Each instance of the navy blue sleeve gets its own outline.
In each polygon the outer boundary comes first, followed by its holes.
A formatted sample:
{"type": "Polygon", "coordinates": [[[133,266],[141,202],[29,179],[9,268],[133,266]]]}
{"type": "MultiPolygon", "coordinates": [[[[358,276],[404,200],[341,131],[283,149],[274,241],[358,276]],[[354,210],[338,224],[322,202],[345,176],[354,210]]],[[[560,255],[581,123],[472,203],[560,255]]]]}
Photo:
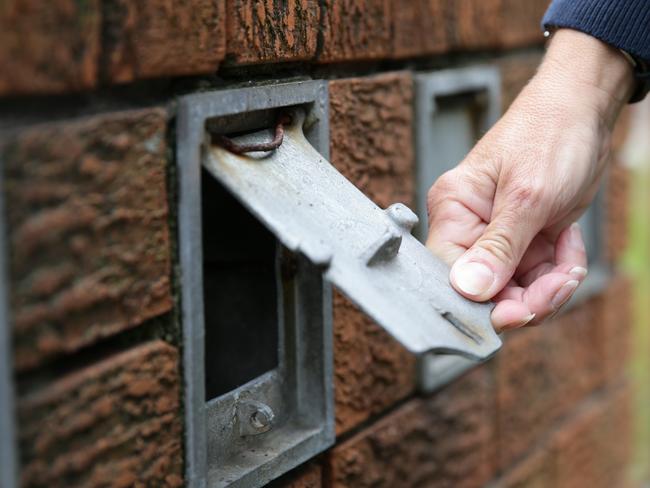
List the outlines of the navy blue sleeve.
{"type": "Polygon", "coordinates": [[[555,27],[564,27],[582,31],[644,60],[650,61],[650,0],[554,0],[551,4],[544,17],[542,23],[545,29],[555,27]]]}

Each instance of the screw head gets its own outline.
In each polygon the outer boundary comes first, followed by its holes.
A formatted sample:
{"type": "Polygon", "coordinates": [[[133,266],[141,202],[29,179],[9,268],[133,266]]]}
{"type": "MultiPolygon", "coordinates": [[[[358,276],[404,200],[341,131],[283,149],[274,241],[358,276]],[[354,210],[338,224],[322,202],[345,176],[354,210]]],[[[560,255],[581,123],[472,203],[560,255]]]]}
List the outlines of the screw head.
{"type": "Polygon", "coordinates": [[[269,417],[268,413],[261,410],[256,410],[258,411],[253,412],[250,418],[251,425],[256,429],[260,430],[265,428],[269,426],[271,420],[269,417]]]}

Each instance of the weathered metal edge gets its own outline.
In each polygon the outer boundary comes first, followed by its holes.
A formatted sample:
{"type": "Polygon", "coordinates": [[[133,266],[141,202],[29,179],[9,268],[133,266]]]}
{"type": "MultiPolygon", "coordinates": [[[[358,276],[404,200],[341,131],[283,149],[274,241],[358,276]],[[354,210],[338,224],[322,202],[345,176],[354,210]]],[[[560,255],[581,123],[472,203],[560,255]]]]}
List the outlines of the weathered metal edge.
{"type": "Polygon", "coordinates": [[[4,163],[0,157],[0,201],[0,488],[14,488],[18,486],[18,451],[16,433],[16,420],[14,400],[13,367],[13,356],[11,350],[11,325],[8,298],[8,248],[6,240],[6,222],[4,180],[4,163]]]}
{"type": "MultiPolygon", "coordinates": [[[[207,445],[204,379],[204,329],[196,324],[203,324],[204,319],[201,299],[203,286],[201,271],[193,268],[193,263],[200,261],[202,254],[200,234],[200,175],[202,150],[205,139],[205,119],[251,111],[305,103],[316,103],[321,117],[317,132],[310,134],[310,141],[324,157],[329,158],[329,103],[327,81],[297,81],[293,82],[199,93],[185,96],[179,99],[177,115],[177,141],[176,150],[178,182],[178,227],[181,292],[181,308],[183,343],[183,363],[185,427],[185,469],[186,481],[190,487],[203,488],[207,487],[207,445]]],[[[325,440],[333,439],[333,434],[327,433],[325,440]]]]}
{"type": "MultiPolygon", "coordinates": [[[[429,72],[421,72],[414,75],[415,94],[414,98],[416,129],[414,134],[416,151],[416,167],[426,163],[424,152],[426,147],[424,141],[431,130],[431,120],[437,110],[434,100],[435,96],[451,95],[465,91],[482,89],[487,91],[488,99],[487,109],[482,130],[486,130],[497,121],[501,114],[501,78],[500,71],[497,67],[488,65],[476,65],[466,67],[429,72]]],[[[449,383],[474,367],[482,363],[464,358],[447,356],[441,359],[441,355],[431,354],[425,354],[418,359],[418,385],[421,392],[430,393],[449,383]],[[435,381],[426,376],[436,365],[429,363],[438,361],[444,371],[435,381]]],[[[415,195],[418,200],[425,197],[422,195],[415,195]]]]}

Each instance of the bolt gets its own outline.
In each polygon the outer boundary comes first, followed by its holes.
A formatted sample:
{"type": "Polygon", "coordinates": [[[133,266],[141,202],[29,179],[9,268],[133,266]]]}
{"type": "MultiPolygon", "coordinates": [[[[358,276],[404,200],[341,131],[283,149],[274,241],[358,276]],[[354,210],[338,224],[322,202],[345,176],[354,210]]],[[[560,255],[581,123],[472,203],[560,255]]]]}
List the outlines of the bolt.
{"type": "Polygon", "coordinates": [[[237,414],[239,418],[240,426],[240,435],[244,436],[251,435],[257,435],[266,432],[272,428],[274,417],[274,412],[269,406],[261,402],[253,400],[249,400],[239,403],[237,409],[237,414]]]}
{"type": "Polygon", "coordinates": [[[264,429],[270,425],[270,419],[268,413],[261,410],[258,410],[253,413],[250,418],[251,425],[256,429],[260,430],[264,429]]]}

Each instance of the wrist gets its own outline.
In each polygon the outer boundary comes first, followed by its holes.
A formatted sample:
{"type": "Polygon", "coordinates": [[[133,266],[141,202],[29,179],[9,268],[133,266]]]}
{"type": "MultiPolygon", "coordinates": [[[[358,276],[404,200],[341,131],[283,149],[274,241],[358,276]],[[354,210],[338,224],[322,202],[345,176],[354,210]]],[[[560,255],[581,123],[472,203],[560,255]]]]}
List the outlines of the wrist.
{"type": "Polygon", "coordinates": [[[573,96],[593,106],[609,126],[613,124],[622,108],[628,101],[632,95],[635,85],[632,67],[620,51],[597,39],[581,32],[568,29],[560,29],[554,35],[538,74],[542,78],[549,79],[571,91],[573,96]]]}

